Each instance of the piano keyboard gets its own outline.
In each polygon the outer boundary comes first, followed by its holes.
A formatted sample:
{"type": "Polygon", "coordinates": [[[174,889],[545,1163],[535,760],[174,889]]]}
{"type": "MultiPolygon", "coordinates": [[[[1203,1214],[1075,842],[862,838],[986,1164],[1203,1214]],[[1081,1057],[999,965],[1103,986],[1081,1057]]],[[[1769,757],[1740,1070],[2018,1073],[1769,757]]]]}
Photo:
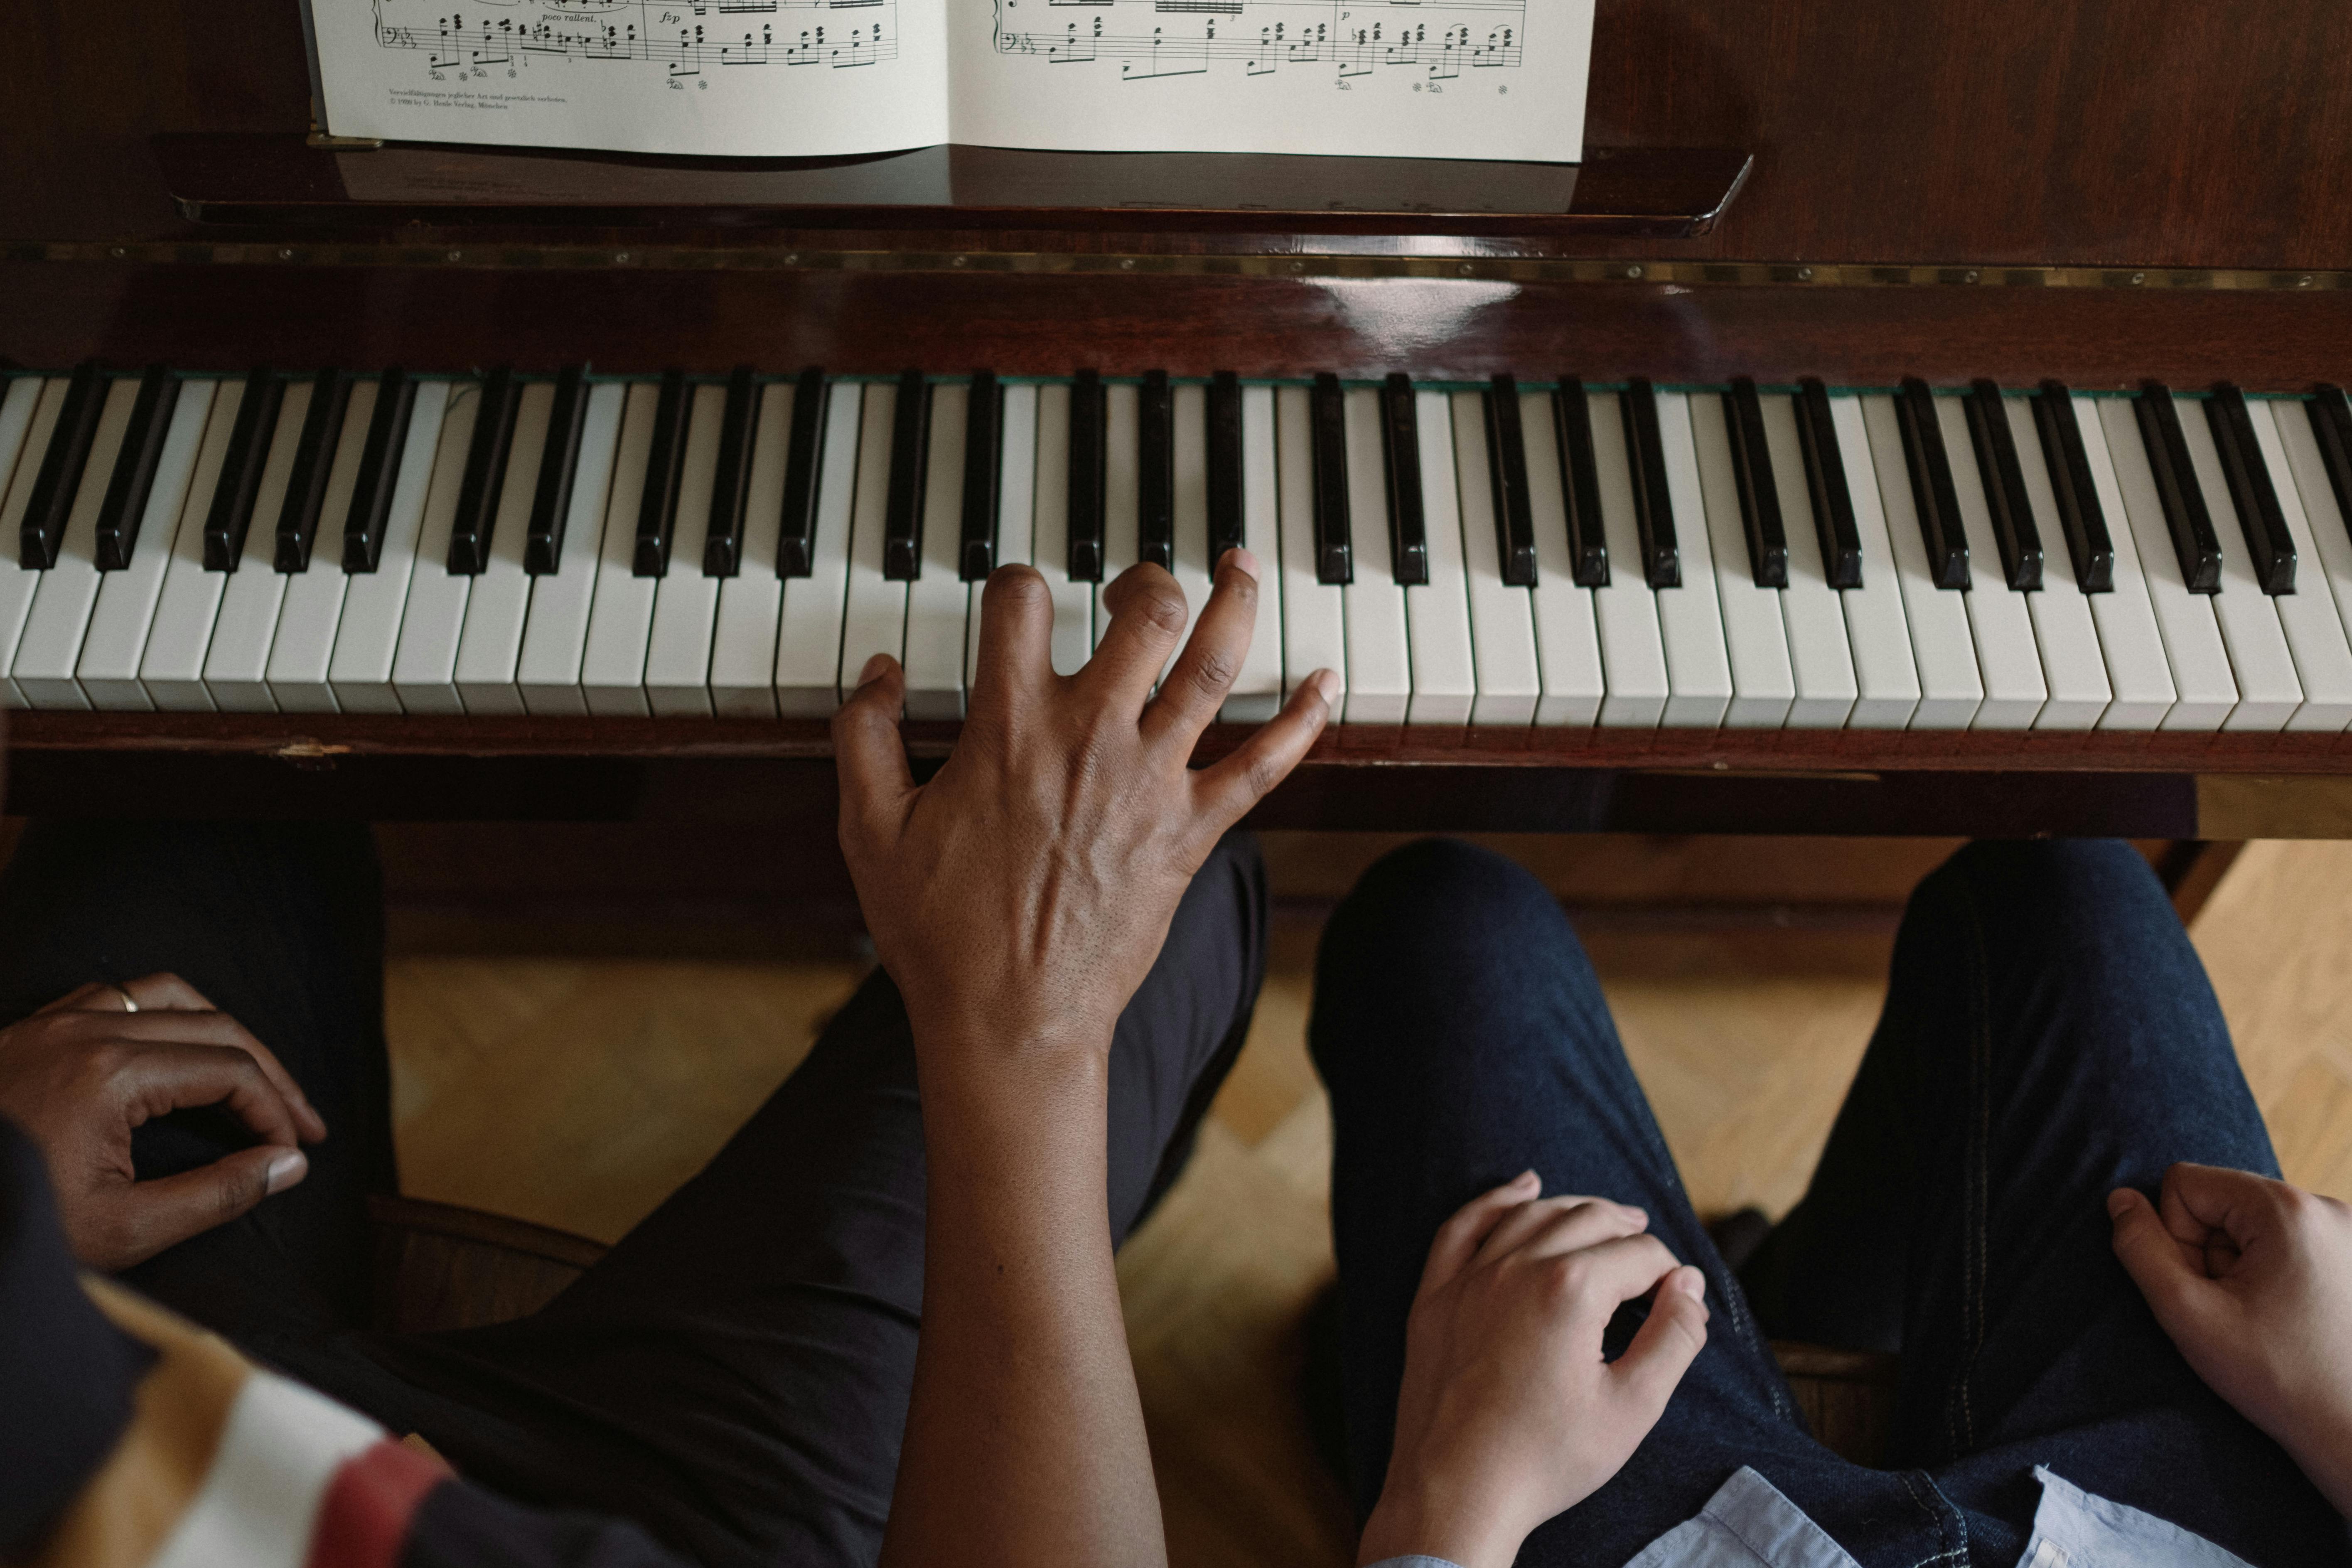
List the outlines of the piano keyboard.
{"type": "Polygon", "coordinates": [[[0,572],[0,700],[37,709],[824,717],[876,651],[904,660],[910,718],[961,717],[977,647],[978,584],[999,563],[1033,563],[1052,588],[1055,668],[1076,670],[1105,627],[1102,586],[1139,561],[1168,567],[1197,613],[1222,551],[1244,544],[1264,566],[1257,633],[1223,717],[1262,721],[1315,668],[1342,675],[1341,722],[1362,724],[2337,731],[2352,720],[2352,407],[2333,385],[2294,398],[2146,386],[2124,395],[1972,386],[1671,388],[1555,382],[1297,384],[1077,374],[1072,377],[590,376],[110,373],[92,366],[0,380],[0,536],[20,547],[0,572]]]}

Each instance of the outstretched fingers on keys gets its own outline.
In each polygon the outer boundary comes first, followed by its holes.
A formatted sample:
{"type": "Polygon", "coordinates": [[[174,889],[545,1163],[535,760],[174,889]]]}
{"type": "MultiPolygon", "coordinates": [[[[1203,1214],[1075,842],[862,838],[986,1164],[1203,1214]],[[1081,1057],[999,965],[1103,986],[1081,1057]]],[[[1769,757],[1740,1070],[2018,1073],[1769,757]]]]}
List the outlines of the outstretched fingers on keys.
{"type": "Polygon", "coordinates": [[[1146,741],[1157,744],[1172,744],[1188,754],[1202,731],[1213,721],[1242,668],[1255,625],[1259,567],[1255,556],[1244,548],[1229,549],[1217,565],[1212,589],[1190,638],[1161,681],[1158,694],[1142,718],[1146,741]]]}

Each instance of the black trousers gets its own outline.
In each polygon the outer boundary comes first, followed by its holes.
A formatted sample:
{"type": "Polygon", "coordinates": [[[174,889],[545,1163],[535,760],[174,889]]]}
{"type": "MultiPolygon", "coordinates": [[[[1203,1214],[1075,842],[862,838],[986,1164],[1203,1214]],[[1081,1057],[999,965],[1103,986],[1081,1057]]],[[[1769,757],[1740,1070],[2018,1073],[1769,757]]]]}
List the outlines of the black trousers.
{"type": "MultiPolygon", "coordinates": [[[[542,1311],[516,1322],[460,1333],[397,1337],[369,1333],[367,1194],[395,1187],[382,1006],[382,894],[369,835],[358,826],[39,823],[31,826],[0,881],[0,1018],[14,1021],[80,984],[174,971],[249,1026],[301,1084],[331,1129],[301,1185],[129,1271],[125,1281],[397,1431],[420,1433],[467,1477],[530,1504],[635,1518],[668,1543],[708,1563],[869,1563],[877,1556],[911,1384],[922,1282],[925,1173],[912,1041],[896,986],[877,969],[829,1025],[810,1056],[712,1161],[542,1311]]],[[[1187,892],[1162,952],[1116,1029],[1109,1095],[1108,1179],[1113,1236],[1122,1240],[1176,1177],[1211,1098],[1240,1049],[1264,970],[1266,893],[1255,842],[1236,836],[1221,846],[1187,892]]],[[[142,1178],[187,1169],[251,1141],[231,1119],[193,1111],[142,1127],[133,1143],[142,1178]]]]}

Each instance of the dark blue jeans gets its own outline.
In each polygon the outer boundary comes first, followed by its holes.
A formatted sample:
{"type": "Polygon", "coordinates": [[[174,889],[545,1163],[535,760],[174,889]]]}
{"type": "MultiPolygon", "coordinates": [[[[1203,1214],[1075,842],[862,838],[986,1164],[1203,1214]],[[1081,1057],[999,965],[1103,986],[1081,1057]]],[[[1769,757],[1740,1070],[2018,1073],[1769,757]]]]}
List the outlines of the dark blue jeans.
{"type": "Polygon", "coordinates": [[[1658,1425],[1616,1479],[1529,1537],[1520,1563],[1613,1568],[1700,1507],[1740,1465],[1753,1466],[1869,1568],[2016,1564],[2040,1497],[2033,1466],[2204,1535],[2263,1568],[2352,1563],[2347,1527],[2279,1448],[2204,1387],[2176,1352],[2111,1254],[2105,1194],[2126,1183],[2153,1193],[2169,1163],[2185,1159],[2276,1174],[2275,1159],[2199,962],[2159,885],[2137,854],[2116,842],[1982,843],[1965,848],[1918,887],[1901,922],[1885,1009],[1808,1192],[1739,1280],[1727,1272],[1695,1214],[1617,1038],[1597,979],[1555,900],[1507,859],[1435,840],[1398,850],[1370,870],[1329,921],[1319,957],[1311,1042],[1336,1117],[1333,1219],[1340,1279],[1350,1482],[1360,1510],[1377,1500],[1391,1446],[1408,1308],[1434,1227],[1469,1197],[1533,1165],[1548,1191],[1598,1194],[1644,1205],[1656,1236],[1709,1276],[1710,1338],[1658,1425]],[[1809,1436],[1771,1356],[1768,1335],[1904,1352],[1895,1468],[1873,1470],[1839,1458],[1809,1436]]]}

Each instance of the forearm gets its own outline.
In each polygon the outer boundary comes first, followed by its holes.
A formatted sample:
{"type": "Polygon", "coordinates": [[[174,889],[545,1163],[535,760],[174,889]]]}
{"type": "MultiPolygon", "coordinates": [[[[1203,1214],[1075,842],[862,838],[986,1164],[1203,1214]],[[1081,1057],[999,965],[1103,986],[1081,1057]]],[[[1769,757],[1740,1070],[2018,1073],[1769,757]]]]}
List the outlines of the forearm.
{"type": "Polygon", "coordinates": [[[2273,1434],[2306,1476],[2339,1513],[2352,1520],[2352,1411],[2336,1413],[2306,1424],[2308,1429],[2273,1434]]]}
{"type": "Polygon", "coordinates": [[[927,1257],[920,1347],[883,1561],[897,1566],[946,1562],[1034,1565],[1160,1562],[1164,1554],[1148,1448],[1121,1319],[1109,1238],[1105,1165],[1108,1061],[1096,1050],[1054,1056],[953,1053],[971,1068],[923,1076],[922,1087],[928,1170],[927,1257]]]}

